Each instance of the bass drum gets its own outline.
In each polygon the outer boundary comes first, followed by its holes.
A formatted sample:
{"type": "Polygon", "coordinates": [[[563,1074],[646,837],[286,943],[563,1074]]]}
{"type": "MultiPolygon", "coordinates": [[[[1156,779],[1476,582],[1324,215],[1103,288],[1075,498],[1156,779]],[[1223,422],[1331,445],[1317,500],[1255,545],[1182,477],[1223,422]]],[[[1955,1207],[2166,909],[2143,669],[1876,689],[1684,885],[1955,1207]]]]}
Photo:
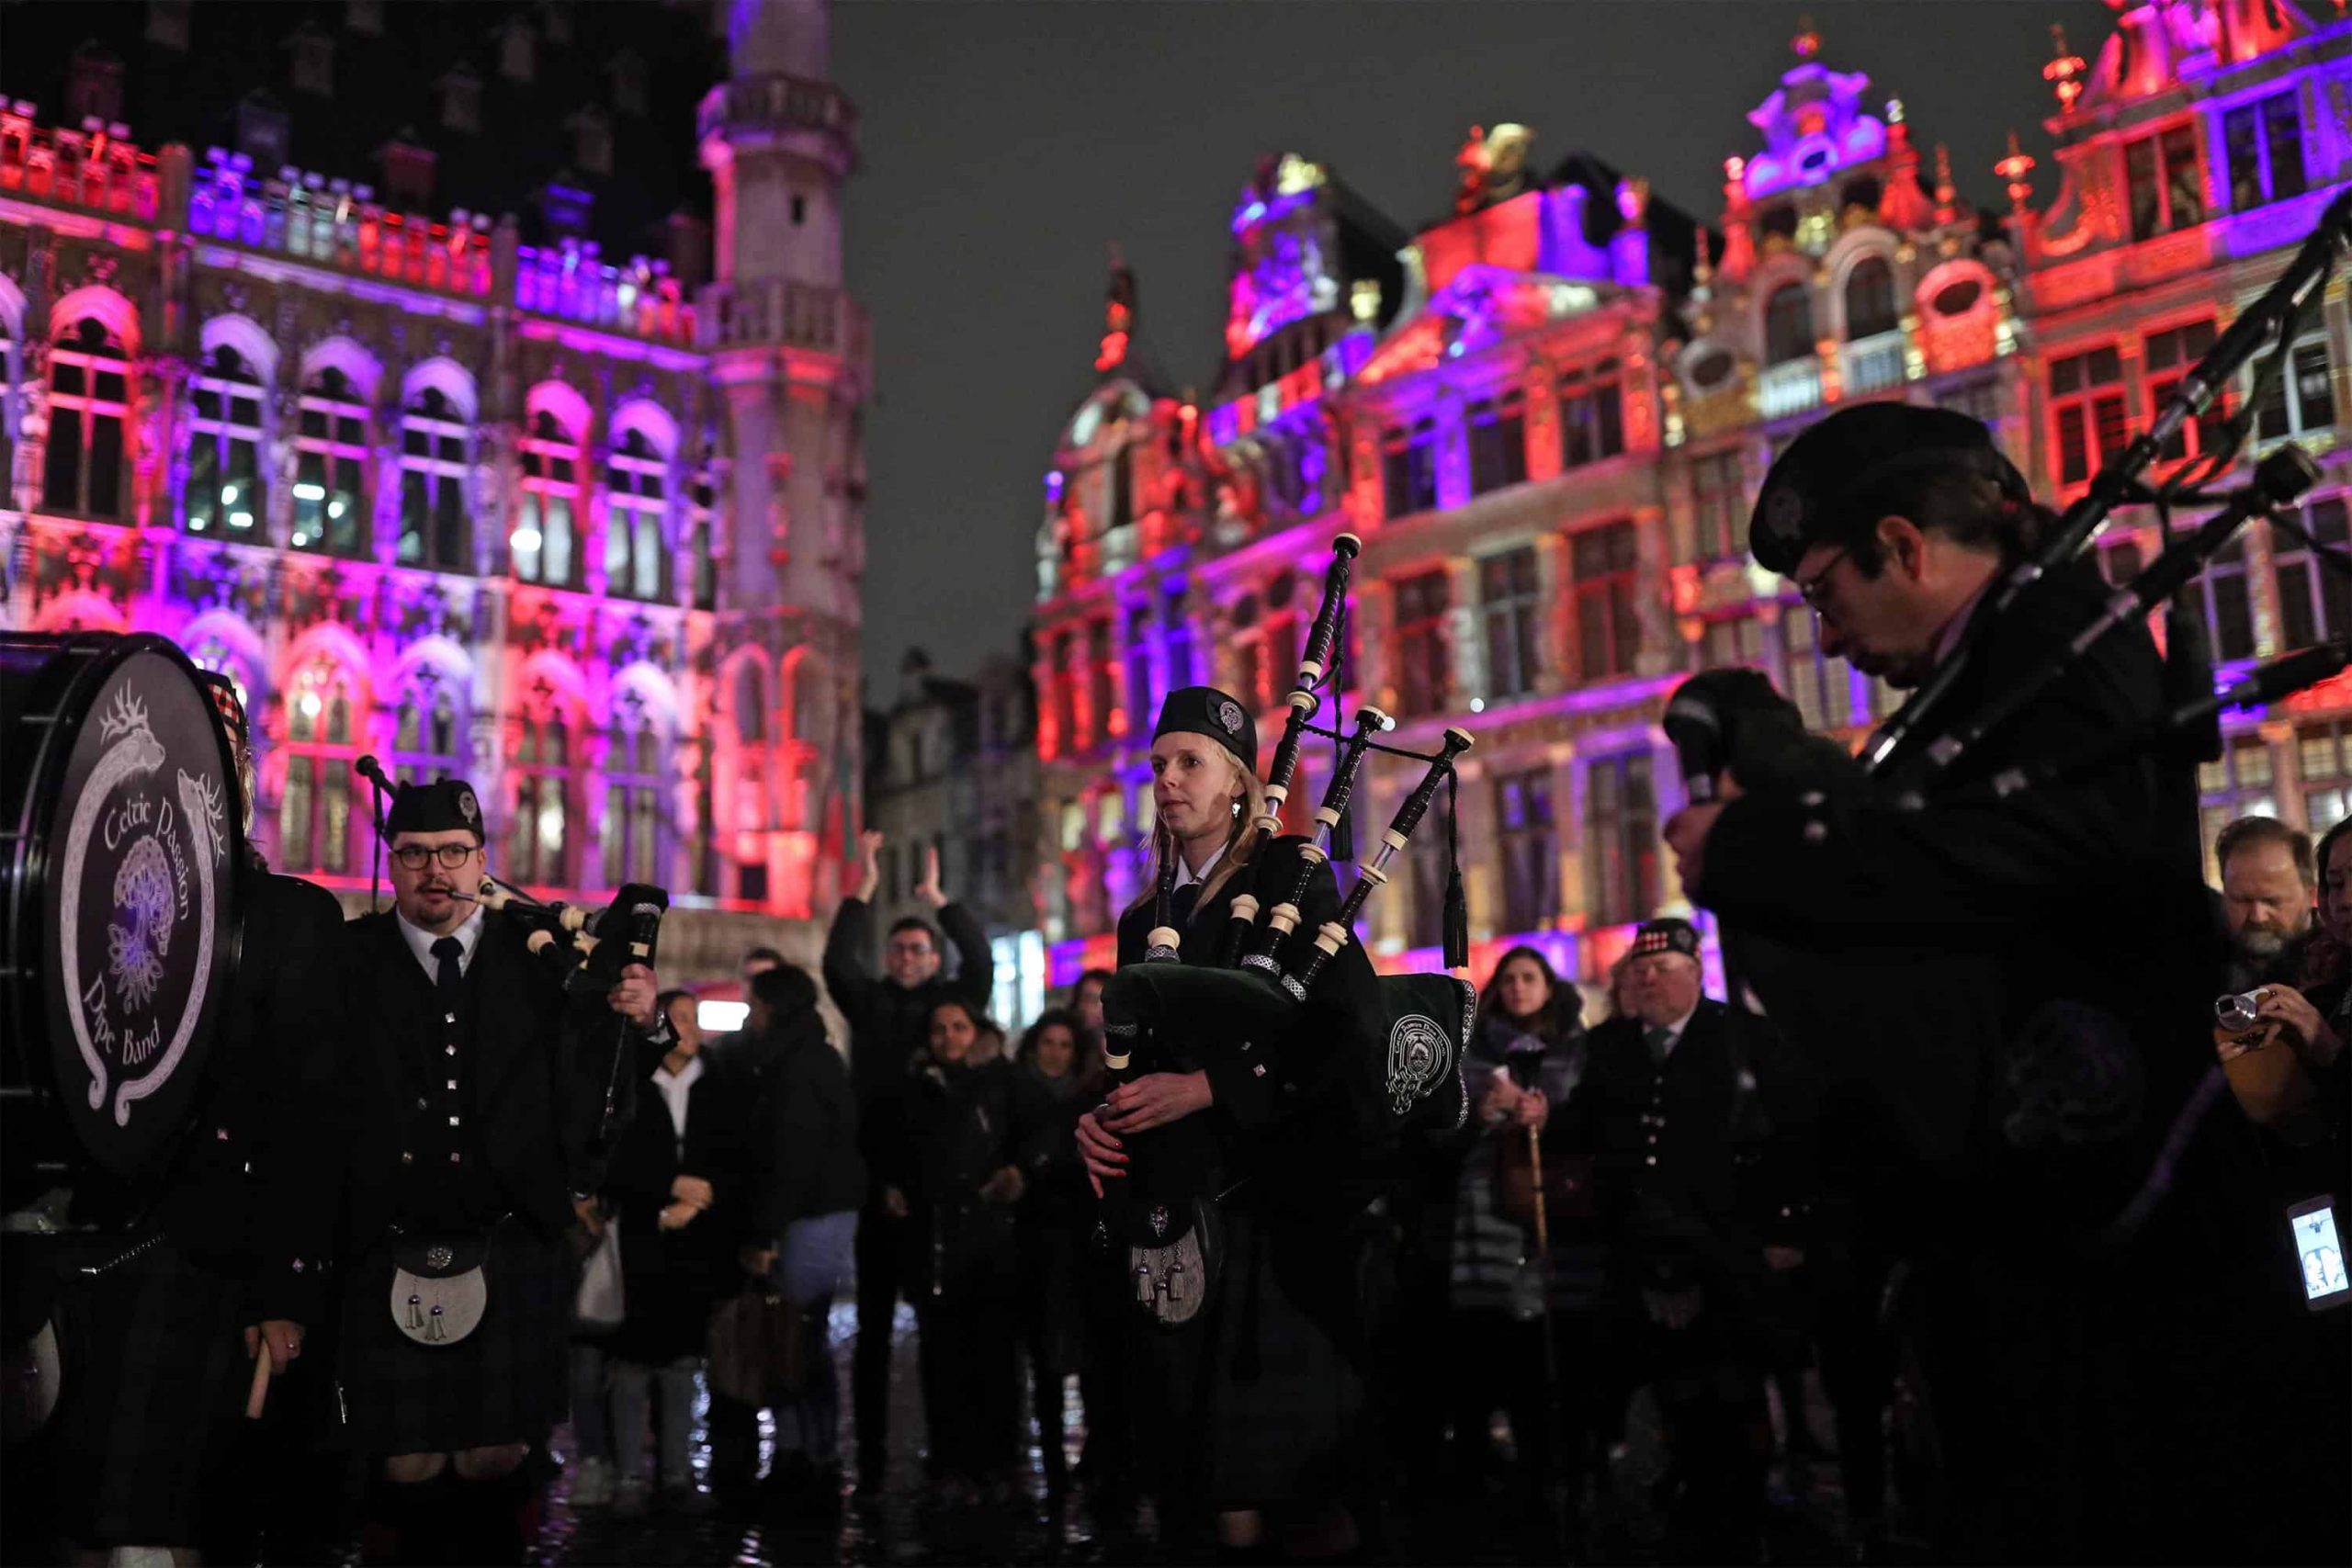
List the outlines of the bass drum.
{"type": "Polygon", "coordinates": [[[128,1181],[155,1171],[187,1129],[230,982],[243,840],[233,760],[209,694],[184,652],[157,635],[0,633],[0,919],[5,919],[5,954],[0,954],[0,1208],[11,1214],[95,1166],[128,1181]]]}

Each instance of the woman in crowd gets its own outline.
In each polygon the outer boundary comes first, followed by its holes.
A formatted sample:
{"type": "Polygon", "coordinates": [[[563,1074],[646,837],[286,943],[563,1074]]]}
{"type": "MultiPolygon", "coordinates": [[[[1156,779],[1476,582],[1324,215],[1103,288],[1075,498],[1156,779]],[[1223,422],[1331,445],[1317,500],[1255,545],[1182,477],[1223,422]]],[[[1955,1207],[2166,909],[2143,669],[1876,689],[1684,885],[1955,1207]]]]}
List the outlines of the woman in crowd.
{"type": "Polygon", "coordinates": [[[1093,1208],[1074,1144],[1076,1122],[1088,1107],[1079,1061],[1080,1027],[1074,1013],[1056,1008],[1042,1014],[1021,1037],[1015,1072],[1032,1127],[1021,1160],[1027,1190],[1016,1213],[1022,1316],[1042,1462],[1049,1495],[1059,1495],[1065,1486],[1064,1379],[1081,1369],[1084,1321],[1080,1268],[1093,1208]]]}
{"type": "Polygon", "coordinates": [[[929,1438],[929,1463],[936,1500],[956,1503],[1009,1496],[1013,1483],[1018,1400],[1017,1333],[1018,1266],[1013,1210],[1026,1185],[1018,1163],[1023,1133],[1011,1063],[971,1060],[984,1021],[968,1002],[953,998],[937,1003],[931,1015],[928,1054],[915,1061],[907,1112],[906,1168],[886,1195],[886,1203],[909,1214],[907,1273],[918,1311],[920,1370],[929,1438]]]}
{"type": "Polygon", "coordinates": [[[713,1303],[730,1278],[737,1245],[751,1224],[742,1100],[737,1086],[703,1056],[693,997],[674,990],[659,999],[677,1036],[666,1053],[647,1053],[635,1115],[617,1140],[605,1190],[619,1230],[625,1317],[611,1343],[608,1371],[617,1509],[625,1515],[643,1510],[648,1492],[645,1434],[649,1403],[653,1406],[660,1486],[666,1500],[682,1506],[700,1506],[691,1446],[695,1396],[713,1303]]]}
{"type": "Polygon", "coordinates": [[[1466,1465],[1483,1469],[1490,1413],[1500,1407],[1510,1415],[1526,1500],[1540,1500],[1544,1482],[1562,1472],[1572,1495],[1583,1478],[1589,1444],[1593,1325],[1604,1259],[1589,1229],[1589,1207],[1583,1169],[1563,1156],[1544,1159],[1548,1259],[1538,1258],[1533,1230],[1532,1140],[1540,1138],[1552,1110],[1565,1103],[1581,1077],[1586,1055],[1580,998],[1535,947],[1521,945],[1505,953],[1482,993],[1463,1073],[1474,1115],[1463,1133],[1453,1198],[1451,1258],[1453,1339],[1467,1355],[1453,1411],[1456,1450],[1466,1465]],[[1557,1384],[1546,1386],[1543,1318],[1548,1289],[1557,1384]],[[1551,1461],[1555,1419],[1566,1449],[1556,1470],[1551,1461]]]}
{"type": "Polygon", "coordinates": [[[744,1261],[749,1272],[767,1276],[795,1311],[801,1337],[802,1391],[775,1411],[775,1482],[788,1497],[820,1505],[839,1497],[839,1382],[828,1342],[831,1303],[854,1277],[857,1213],[865,1193],[866,1172],[859,1149],[856,1103],[846,1064],[831,1043],[818,1007],[817,985],[804,970],[780,964],[752,979],[750,1024],[760,1040],[762,1070],[754,1116],[758,1193],[752,1243],[744,1261]]]}

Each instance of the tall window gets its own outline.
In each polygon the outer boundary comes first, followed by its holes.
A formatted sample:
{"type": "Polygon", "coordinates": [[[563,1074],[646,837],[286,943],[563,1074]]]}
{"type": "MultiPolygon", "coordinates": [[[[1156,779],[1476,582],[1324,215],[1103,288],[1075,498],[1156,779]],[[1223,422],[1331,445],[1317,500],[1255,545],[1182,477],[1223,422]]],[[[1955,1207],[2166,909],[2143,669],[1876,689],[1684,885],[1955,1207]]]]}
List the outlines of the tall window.
{"type": "Polygon", "coordinates": [[[1150,612],[1143,606],[1134,606],[1127,612],[1125,659],[1128,732],[1132,736],[1141,736],[1154,720],[1159,700],[1152,678],[1150,652],[1152,631],[1150,612]]]}
{"type": "Polygon", "coordinates": [[[357,753],[354,734],[354,698],[349,679],[338,666],[321,660],[298,672],[288,693],[286,720],[287,773],[279,807],[279,856],[287,871],[342,874],[350,868],[351,765],[357,753]]]}
{"type": "Polygon", "coordinates": [[[1755,614],[1749,612],[1707,624],[1700,649],[1701,669],[1716,669],[1744,667],[1765,671],[1767,661],[1762,626],[1755,614]]]}
{"type": "Polygon", "coordinates": [[[1261,710],[1272,705],[1265,691],[1267,664],[1260,623],[1260,604],[1256,594],[1243,593],[1234,604],[1227,617],[1227,640],[1233,655],[1233,693],[1253,710],[1261,710]]]}
{"type": "Polygon", "coordinates": [[[1765,310],[1765,363],[1769,367],[1809,356],[1815,353],[1815,342],[1810,316],[1810,300],[1806,284],[1792,281],[1778,288],[1768,299],[1765,310]]]}
{"type": "Polygon", "coordinates": [[[254,537],[265,511],[265,494],[260,474],[263,387],[257,375],[236,350],[223,344],[213,350],[193,378],[188,474],[186,496],[187,527],[194,532],[221,531],[232,537],[254,537]]]}
{"type": "Polygon", "coordinates": [[[2301,144],[2300,108],[2293,89],[2227,110],[2223,118],[2223,139],[2233,209],[2239,211],[2304,194],[2309,187],[2301,144]]]}
{"type": "Polygon", "coordinates": [[[1635,609],[1636,578],[1636,540],[1634,524],[1623,521],[1583,530],[1571,538],[1572,599],[1577,637],[1579,678],[1587,681],[1632,673],[1638,651],[1640,632],[1635,609]]]}
{"type": "Polygon", "coordinates": [[[1472,494],[1482,494],[1523,481],[1527,476],[1524,391],[1515,387],[1469,404],[1466,412],[1472,494]]]}
{"type": "MultiPolygon", "coordinates": [[[[11,412],[16,406],[16,388],[18,370],[18,349],[16,325],[4,315],[0,315],[0,484],[13,485],[15,443],[15,420],[11,412]]],[[[6,497],[13,506],[13,492],[6,497]]]]}
{"type": "Polygon", "coordinates": [[[2308,830],[2316,837],[2352,814],[2352,720],[2338,718],[2304,726],[2296,732],[2304,788],[2308,830]]]}
{"type": "Polygon", "coordinates": [[[467,498],[469,430],[459,411],[441,390],[429,387],[422,390],[402,415],[401,534],[397,558],[403,563],[462,571],[471,565],[470,519],[467,498]]]}
{"type": "Polygon", "coordinates": [[[1560,384],[1559,411],[1562,468],[1570,469],[1621,454],[1624,449],[1621,386],[1617,361],[1608,359],[1589,370],[1564,375],[1560,384]]]}
{"type": "Polygon", "coordinates": [[[693,571],[692,607],[707,611],[716,607],[716,562],[712,548],[712,492],[709,484],[698,474],[688,485],[688,528],[693,548],[693,571]]]}
{"type": "Polygon", "coordinates": [[[606,472],[607,503],[605,567],[609,592],[623,597],[650,601],[667,599],[669,570],[663,526],[666,493],[666,462],[641,430],[632,428],[608,458],[606,472]]]}
{"type": "Polygon", "coordinates": [[[2243,536],[2215,555],[2200,577],[2199,589],[2203,598],[2211,656],[2222,661],[2253,658],[2256,651],[2255,630],[2243,536]]]}
{"type": "Polygon", "coordinates": [[[121,517],[125,425],[128,409],[128,368],[124,348],[96,318],[85,318],[61,338],[51,354],[49,428],[42,496],[43,510],[111,519],[121,517]]]}
{"type": "Polygon", "coordinates": [[[1391,427],[1384,443],[1384,474],[1387,516],[1406,516],[1435,508],[1438,498],[1438,449],[1434,421],[1425,417],[1410,426],[1391,427]]]}
{"type": "Polygon", "coordinates": [[[2256,438],[2263,441],[2329,429],[2336,423],[2327,339],[2324,332],[2307,335],[2297,342],[2278,380],[2272,385],[2256,409],[2256,438]]]}
{"type": "Polygon", "coordinates": [[[1107,472],[1108,498],[1107,528],[1114,530],[1129,525],[1134,519],[1133,496],[1133,456],[1131,444],[1121,446],[1112,457],[1107,472]]]}
{"type": "Polygon", "coordinates": [[[1829,658],[1820,649],[1818,621],[1803,604],[1785,604],[1781,620],[1787,678],[1783,687],[1797,705],[1808,729],[1817,731],[1840,728],[1853,722],[1849,671],[1842,662],[1829,658]]]}
{"type": "Polygon", "coordinates": [[[2110,344],[2052,360],[2049,375],[2062,485],[2086,481],[2096,470],[2128,444],[2128,419],[2119,351],[2110,344]]]}
{"type": "Polygon", "coordinates": [[[349,557],[369,554],[371,544],[363,501],[368,457],[368,410],[342,370],[330,367],[321,371],[303,390],[300,402],[292,543],[299,547],[316,547],[334,555],[349,557]]]}
{"type": "Polygon", "coordinates": [[[1077,750],[1085,743],[1078,722],[1076,683],[1077,636],[1072,630],[1065,629],[1057,633],[1052,640],[1051,689],[1049,697],[1063,746],[1068,750],[1077,750]]]}
{"type": "Polygon", "coordinates": [[[1874,255],[1860,259],[1848,275],[1844,291],[1846,335],[1849,342],[1895,331],[1901,322],[1896,306],[1894,274],[1885,258],[1874,255]]]}
{"type": "Polygon", "coordinates": [[[1499,858],[1502,874],[1504,926],[1510,932],[1525,932],[1547,927],[1559,914],[1558,848],[1552,801],[1552,775],[1548,767],[1499,776],[1495,783],[1499,858]]]}
{"type": "Polygon", "coordinates": [[[1285,697],[1295,679],[1303,652],[1296,599],[1297,579],[1294,572],[1287,570],[1277,573],[1267,585],[1263,600],[1268,611],[1262,640],[1268,667],[1268,707],[1285,697]]]}
{"type": "Polygon", "coordinates": [[[2277,816],[2274,767],[2267,744],[2257,735],[2228,737],[2222,759],[2199,765],[2200,821],[2206,852],[2209,880],[2218,883],[2218,868],[2212,861],[2212,846],[2221,829],[2236,818],[2250,815],[2277,816]]]}
{"type": "Polygon", "coordinates": [[[1193,629],[1185,611],[1185,590],[1182,584],[1165,590],[1162,614],[1169,686],[1170,690],[1192,685],[1195,681],[1193,629]]]}
{"type": "Polygon", "coordinates": [[[521,884],[560,886],[567,883],[564,852],[572,764],[571,736],[560,706],[543,685],[537,700],[519,720],[520,737],[515,759],[518,780],[506,875],[521,884]]]}
{"type": "Polygon", "coordinates": [[[605,885],[615,886],[629,882],[660,882],[659,837],[662,816],[662,750],[657,727],[635,692],[628,691],[618,699],[608,734],[604,773],[605,797],[600,838],[605,885]]]}
{"type": "Polygon", "coordinates": [[[1651,755],[1645,750],[1596,758],[1588,768],[1586,811],[1588,910],[1591,925],[1621,925],[1650,918],[1660,897],[1657,807],[1653,789],[1651,755]]]}
{"type": "Polygon", "coordinates": [[[2137,241],[2201,223],[2206,216],[2195,129],[2192,124],[2183,123],[2127,143],[2125,150],[2126,178],[2133,239],[2137,241]]]}
{"type": "Polygon", "coordinates": [[[1736,449],[1692,458],[1690,466],[1694,504],[1694,540],[1698,560],[1717,560],[1744,553],[1744,532],[1748,513],[1742,456],[1736,449]]]}
{"type": "Polygon", "coordinates": [[[1310,433],[1300,432],[1271,443],[1262,466],[1267,490],[1285,515],[1295,518],[1312,517],[1323,511],[1323,485],[1329,461],[1323,444],[1310,433]]]}
{"type": "Polygon", "coordinates": [[[1112,622],[1106,615],[1091,620],[1088,626],[1088,671],[1091,723],[1096,739],[1107,739],[1114,731],[1115,664],[1112,643],[1112,622]]]}
{"type": "MultiPolygon", "coordinates": [[[[2212,322],[2209,320],[2149,334],[2145,341],[2147,416],[2151,423],[2183,378],[2211,347],[2215,334],[2212,322]]],[[[2211,449],[2226,417],[2225,399],[2216,399],[2200,419],[2185,424],[2162,449],[2162,457],[2169,461],[2181,459],[2211,449]]]]}
{"type": "Polygon", "coordinates": [[[1537,552],[1533,546],[1528,546],[1484,558],[1479,564],[1481,609],[1486,637],[1487,697],[1491,699],[1524,695],[1533,691],[1541,667],[1540,644],[1542,622],[1539,594],[1537,552]]]}
{"type": "Polygon", "coordinates": [[[1446,629],[1449,598],[1448,573],[1441,568],[1399,580],[1394,589],[1397,658],[1396,681],[1399,706],[1404,715],[1420,715],[1437,712],[1445,705],[1450,667],[1450,646],[1446,629]]]}
{"type": "Polygon", "coordinates": [[[418,670],[401,694],[396,718],[393,761],[395,775],[410,781],[465,776],[465,735],[458,694],[439,671],[427,666],[418,670]]]}
{"type": "Polygon", "coordinates": [[[511,540],[515,577],[520,581],[565,587],[577,585],[578,567],[574,522],[579,476],[579,444],[548,410],[537,412],[521,446],[523,475],[519,514],[511,540]]]}
{"type": "MultiPolygon", "coordinates": [[[[2307,648],[2352,632],[2352,578],[2315,557],[2309,545],[2273,526],[2271,543],[2284,649],[2307,648]]],[[[2325,547],[2334,549],[2338,563],[2345,563],[2347,547],[2352,547],[2352,533],[2347,533],[2347,500],[2337,495],[2303,508],[2301,527],[2325,547]]]]}

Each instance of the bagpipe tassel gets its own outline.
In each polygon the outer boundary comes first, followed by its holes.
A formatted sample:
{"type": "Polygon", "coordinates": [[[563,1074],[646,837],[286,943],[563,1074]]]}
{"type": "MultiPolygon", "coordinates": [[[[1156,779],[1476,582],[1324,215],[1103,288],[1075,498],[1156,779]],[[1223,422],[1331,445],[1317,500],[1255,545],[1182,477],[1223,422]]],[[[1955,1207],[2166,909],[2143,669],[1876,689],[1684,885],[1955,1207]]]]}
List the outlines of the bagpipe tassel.
{"type": "Polygon", "coordinates": [[[1469,961],[1469,923],[1466,899],[1458,858],[1458,785],[1455,775],[1449,769],[1447,829],[1448,876],[1444,897],[1442,919],[1442,965],[1450,970],[1466,966],[1469,961]]]}

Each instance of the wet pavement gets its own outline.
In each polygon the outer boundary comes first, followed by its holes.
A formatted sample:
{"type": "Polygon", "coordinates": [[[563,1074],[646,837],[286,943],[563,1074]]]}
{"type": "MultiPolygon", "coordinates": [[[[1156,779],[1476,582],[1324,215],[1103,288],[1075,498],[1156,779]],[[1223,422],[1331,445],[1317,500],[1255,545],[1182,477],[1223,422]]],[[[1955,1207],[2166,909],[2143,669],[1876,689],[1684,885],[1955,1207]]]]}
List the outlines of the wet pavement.
{"type": "MultiPolygon", "coordinates": [[[[789,1496],[765,1486],[749,1501],[723,1506],[704,1495],[701,1513],[664,1506],[657,1497],[643,1518],[622,1518],[608,1508],[575,1510],[565,1476],[552,1489],[537,1560],[550,1563],[610,1564],[738,1563],[1162,1563],[1191,1560],[1159,1544],[1148,1505],[1132,1522],[1098,1520],[1082,1487],[1048,1500],[1034,1430],[1030,1433],[1025,1494],[996,1503],[935,1506],[922,1485],[923,1424],[917,1390],[912,1311],[901,1307],[895,1337],[888,1482],[872,1496],[852,1496],[849,1474],[837,1494],[789,1496]]],[[[1506,1495],[1501,1464],[1491,1478],[1460,1478],[1446,1486],[1402,1476],[1377,1516],[1364,1520],[1368,1560],[1380,1562],[1654,1562],[1663,1540],[1661,1445],[1653,1409],[1645,1394],[1635,1399],[1624,1447],[1612,1457],[1607,1499],[1588,1499],[1587,1515],[1610,1521],[1577,1553],[1564,1552],[1555,1532],[1526,1519],[1506,1495]]],[[[1767,1551],[1772,1562],[1837,1562],[1844,1515],[1835,1460],[1782,1459],[1773,1469],[1767,1551]]],[[[832,1336],[848,1424],[848,1351],[854,1335],[854,1313],[846,1301],[834,1311],[832,1336]]],[[[1082,1436],[1081,1416],[1072,1393],[1063,1437],[1073,1465],[1082,1436]]],[[[1827,1412],[1814,1383],[1809,1399],[1813,1429],[1828,1431],[1827,1412]]],[[[551,1449],[559,1460],[571,1458],[571,1433],[560,1429],[551,1449]]],[[[707,1468],[698,1414],[697,1473],[707,1468]]],[[[842,1451],[855,1453],[855,1433],[844,1430],[842,1451]]],[[[763,1469],[769,1458],[763,1417],[763,1469]]]]}

